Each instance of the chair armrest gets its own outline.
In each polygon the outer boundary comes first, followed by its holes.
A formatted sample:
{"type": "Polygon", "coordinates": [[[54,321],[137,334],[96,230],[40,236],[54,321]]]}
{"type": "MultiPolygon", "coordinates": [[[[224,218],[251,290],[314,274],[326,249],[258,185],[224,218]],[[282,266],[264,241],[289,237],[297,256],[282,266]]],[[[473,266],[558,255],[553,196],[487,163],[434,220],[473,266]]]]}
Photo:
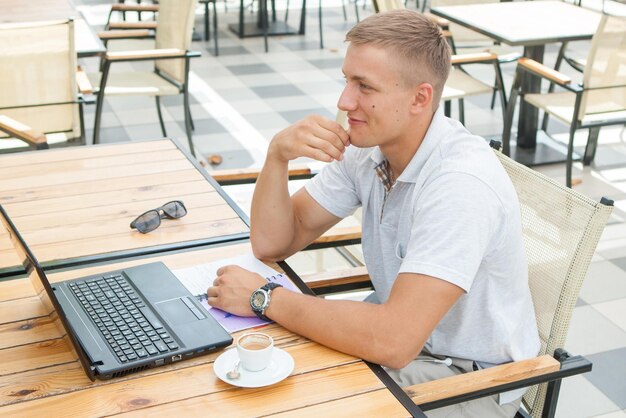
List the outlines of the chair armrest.
{"type": "Polygon", "coordinates": [[[149,29],[134,29],[132,30],[124,30],[104,31],[98,33],[98,37],[102,40],[107,41],[105,40],[119,39],[148,38],[154,36],[154,32],[149,29]]]}
{"type": "Polygon", "coordinates": [[[42,133],[5,115],[0,115],[0,130],[14,137],[24,141],[31,145],[35,146],[38,149],[44,149],[48,147],[46,136],[42,133]]]}
{"type": "Polygon", "coordinates": [[[522,68],[534,74],[547,79],[559,85],[564,86],[568,85],[573,81],[570,77],[544,65],[534,60],[527,58],[523,57],[518,60],[518,65],[522,68]]]}
{"type": "Polygon", "coordinates": [[[86,74],[79,65],[76,73],[76,80],[80,94],[93,94],[93,87],[86,74]]]}
{"type": "MultiPolygon", "coordinates": [[[[242,169],[220,170],[210,171],[209,174],[221,185],[230,185],[252,183],[256,182],[261,170],[257,168],[244,168],[242,169]]],[[[315,174],[308,165],[290,165],[288,171],[289,179],[293,179],[310,178],[315,174]]]]}
{"type": "Polygon", "coordinates": [[[125,29],[123,30],[130,29],[153,29],[153,30],[157,28],[157,21],[141,21],[139,22],[113,22],[109,23],[107,29],[125,29]]]}
{"type": "Polygon", "coordinates": [[[555,373],[561,369],[562,363],[547,354],[534,358],[500,365],[489,368],[414,385],[404,388],[405,391],[417,405],[423,405],[430,404],[430,408],[422,408],[425,410],[443,406],[439,405],[433,406],[435,402],[443,400],[450,400],[447,404],[457,403],[453,400],[457,397],[457,402],[464,401],[538,383],[535,378],[545,376],[545,381],[553,380],[571,375],[566,373],[562,376],[554,377],[555,373]],[[513,386],[517,382],[522,382],[517,386],[513,386]]]}
{"type": "Polygon", "coordinates": [[[365,266],[359,266],[348,269],[336,271],[311,274],[302,276],[303,281],[312,289],[316,289],[334,286],[347,286],[356,287],[355,285],[362,285],[357,287],[364,287],[371,285],[370,277],[365,266]]]}
{"type": "Polygon", "coordinates": [[[441,27],[446,29],[449,27],[450,21],[444,18],[435,15],[429,12],[425,12],[424,15],[426,17],[434,23],[441,27]]]}
{"type": "Polygon", "coordinates": [[[472,63],[489,62],[497,61],[498,58],[496,54],[488,52],[479,52],[481,53],[460,54],[456,55],[452,55],[451,60],[451,64],[453,65],[468,64],[472,63]]]}
{"type": "Polygon", "coordinates": [[[105,54],[104,59],[108,61],[125,61],[148,60],[159,59],[178,58],[195,57],[200,56],[200,52],[182,50],[174,48],[164,49],[142,50],[130,51],[108,52],[105,54]]]}
{"type": "Polygon", "coordinates": [[[138,12],[159,12],[159,5],[155,4],[132,4],[118,3],[112,5],[111,8],[112,11],[127,12],[125,11],[138,12]]]}

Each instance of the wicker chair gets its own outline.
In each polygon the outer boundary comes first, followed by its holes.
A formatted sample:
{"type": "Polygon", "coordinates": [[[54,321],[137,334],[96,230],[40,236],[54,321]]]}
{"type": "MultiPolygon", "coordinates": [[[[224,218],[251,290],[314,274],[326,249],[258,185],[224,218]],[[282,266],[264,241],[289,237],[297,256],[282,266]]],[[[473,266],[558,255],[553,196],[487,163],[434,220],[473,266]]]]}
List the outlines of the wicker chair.
{"type": "MultiPolygon", "coordinates": [[[[500,152],[495,152],[509,175],[517,192],[521,209],[523,234],[529,266],[529,284],[532,295],[541,344],[539,356],[534,359],[506,364],[487,369],[409,387],[405,389],[423,410],[427,410],[516,388],[533,385],[522,400],[531,417],[552,417],[555,413],[561,378],[590,370],[591,364],[583,358],[571,356],[563,350],[571,317],[586,273],[605,225],[613,209],[612,201],[603,198],[601,202],[596,202],[511,159],[500,152]],[[449,388],[460,388],[463,393],[456,393],[449,388]],[[549,366],[550,362],[557,366],[557,371],[549,366]],[[439,392],[433,391],[433,387],[439,387],[439,392]]],[[[521,410],[517,416],[526,416],[521,410]]]]}
{"type": "Polygon", "coordinates": [[[0,149],[4,152],[27,150],[29,145],[37,149],[45,148],[54,144],[65,145],[69,142],[84,143],[84,137],[82,105],[78,82],[81,78],[77,73],[76,53],[74,47],[74,21],[69,20],[0,25],[0,97],[0,149]]]}
{"type": "Polygon", "coordinates": [[[571,78],[528,58],[523,58],[519,60],[505,119],[503,134],[504,152],[508,154],[510,150],[510,137],[517,96],[521,94],[521,100],[544,111],[551,116],[570,126],[566,167],[566,183],[569,188],[572,184],[572,170],[575,132],[579,129],[589,129],[588,140],[582,160],[585,166],[594,160],[600,128],[604,126],[626,124],[626,76],[623,69],[626,64],[626,17],[603,15],[593,38],[584,70],[582,83],[573,83],[571,78]],[[527,94],[522,91],[522,75],[530,75],[544,78],[567,91],[527,94]]]}
{"type": "Polygon", "coordinates": [[[163,136],[167,136],[161,112],[160,97],[166,95],[183,95],[183,100],[186,132],[191,152],[195,157],[195,151],[192,138],[192,124],[189,101],[188,81],[190,58],[201,56],[199,52],[190,51],[195,12],[197,0],[161,0],[159,4],[155,45],[157,49],[122,52],[106,52],[102,62],[102,72],[88,75],[93,85],[98,87],[93,142],[99,143],[100,125],[105,95],[146,95],[155,97],[159,119],[163,136]],[[110,71],[112,64],[122,62],[144,61],[145,60],[155,61],[154,71],[115,72],[110,71]]]}

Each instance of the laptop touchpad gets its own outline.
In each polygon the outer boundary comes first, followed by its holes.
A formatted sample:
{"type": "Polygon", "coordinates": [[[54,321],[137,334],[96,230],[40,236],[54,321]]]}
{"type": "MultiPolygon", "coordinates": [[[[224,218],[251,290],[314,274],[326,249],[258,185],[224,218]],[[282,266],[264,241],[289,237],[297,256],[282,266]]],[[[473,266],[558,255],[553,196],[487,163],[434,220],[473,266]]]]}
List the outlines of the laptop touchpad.
{"type": "Polygon", "coordinates": [[[198,319],[181,299],[179,298],[157,303],[155,305],[162,317],[171,325],[181,324],[198,321],[198,319]]]}

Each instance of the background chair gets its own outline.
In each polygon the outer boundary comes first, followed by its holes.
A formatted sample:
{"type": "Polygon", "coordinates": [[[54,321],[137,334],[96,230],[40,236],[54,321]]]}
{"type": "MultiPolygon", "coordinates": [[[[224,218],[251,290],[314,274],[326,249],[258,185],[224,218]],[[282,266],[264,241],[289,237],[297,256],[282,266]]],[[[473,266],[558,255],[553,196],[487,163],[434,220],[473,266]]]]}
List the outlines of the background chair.
{"type": "Polygon", "coordinates": [[[566,166],[566,183],[569,188],[572,184],[572,169],[575,132],[579,129],[589,128],[589,133],[582,164],[587,165],[592,162],[596,151],[599,132],[602,126],[626,124],[626,17],[604,15],[592,40],[583,75],[582,84],[573,83],[571,78],[530,59],[523,58],[519,61],[507,111],[503,134],[504,152],[509,154],[512,122],[517,96],[521,94],[521,99],[563,122],[570,125],[566,166]],[[544,78],[568,91],[531,94],[525,94],[521,89],[521,77],[530,75],[544,78]]]}
{"type": "MultiPolygon", "coordinates": [[[[74,48],[73,20],[63,21],[33,22],[17,24],[0,24],[0,115],[4,115],[4,135],[0,132],[0,150],[9,152],[27,149],[29,145],[39,148],[44,148],[49,144],[84,143],[84,134],[82,104],[82,98],[79,92],[78,80],[84,80],[84,74],[77,76],[76,53],[74,48]],[[17,140],[20,132],[27,132],[33,130],[42,133],[33,137],[31,133],[17,140]]],[[[90,87],[84,87],[84,92],[88,91],[90,87]]]]}
{"type": "Polygon", "coordinates": [[[189,102],[188,79],[190,58],[200,56],[199,52],[190,51],[196,4],[198,0],[160,0],[155,43],[157,49],[122,52],[106,52],[102,62],[102,72],[88,75],[93,85],[98,85],[93,142],[98,144],[103,103],[105,95],[146,95],[155,97],[158,115],[163,135],[167,136],[160,106],[160,97],[166,95],[183,95],[184,112],[186,132],[191,153],[195,156],[192,135],[192,123],[189,102]],[[154,61],[154,72],[114,72],[110,71],[112,63],[140,61],[154,61]]]}
{"type": "MultiPolygon", "coordinates": [[[[468,54],[480,52],[488,52],[496,55],[498,59],[499,64],[514,62],[522,56],[520,49],[495,43],[493,39],[474,31],[429,13],[425,13],[428,17],[449,33],[448,38],[453,54],[468,54]]],[[[495,3],[500,0],[433,0],[430,7],[438,7],[471,4],[495,3]]],[[[491,108],[494,108],[497,90],[493,89],[492,92],[491,108]]],[[[493,85],[497,85],[497,81],[493,85]]]]}

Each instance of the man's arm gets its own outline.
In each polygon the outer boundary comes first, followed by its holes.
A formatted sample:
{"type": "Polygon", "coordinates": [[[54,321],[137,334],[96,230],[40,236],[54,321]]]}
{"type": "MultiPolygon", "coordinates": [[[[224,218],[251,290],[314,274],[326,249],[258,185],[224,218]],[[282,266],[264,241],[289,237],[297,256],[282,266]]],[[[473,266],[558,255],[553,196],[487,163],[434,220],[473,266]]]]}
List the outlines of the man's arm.
{"type": "Polygon", "coordinates": [[[280,132],[272,139],[264,166],[257,181],[252,201],[251,220],[251,239],[253,251],[257,258],[268,260],[281,260],[303,248],[340,220],[323,208],[303,189],[290,198],[288,187],[288,162],[299,157],[307,157],[326,162],[342,159],[345,148],[349,143],[349,137],[346,131],[336,122],[315,115],[302,120],[280,132]]]}
{"type": "MultiPolygon", "coordinates": [[[[279,287],[273,291],[270,305],[266,312],[267,316],[289,330],[334,349],[392,368],[401,368],[417,357],[435,327],[463,293],[462,289],[446,281],[419,274],[401,273],[394,284],[389,299],[381,305],[351,301],[327,300],[293,292],[279,287]]],[[[266,282],[262,277],[236,266],[228,266],[219,270],[214,286],[208,289],[209,305],[240,315],[249,316],[253,314],[249,305],[249,295],[266,282]]]]}

